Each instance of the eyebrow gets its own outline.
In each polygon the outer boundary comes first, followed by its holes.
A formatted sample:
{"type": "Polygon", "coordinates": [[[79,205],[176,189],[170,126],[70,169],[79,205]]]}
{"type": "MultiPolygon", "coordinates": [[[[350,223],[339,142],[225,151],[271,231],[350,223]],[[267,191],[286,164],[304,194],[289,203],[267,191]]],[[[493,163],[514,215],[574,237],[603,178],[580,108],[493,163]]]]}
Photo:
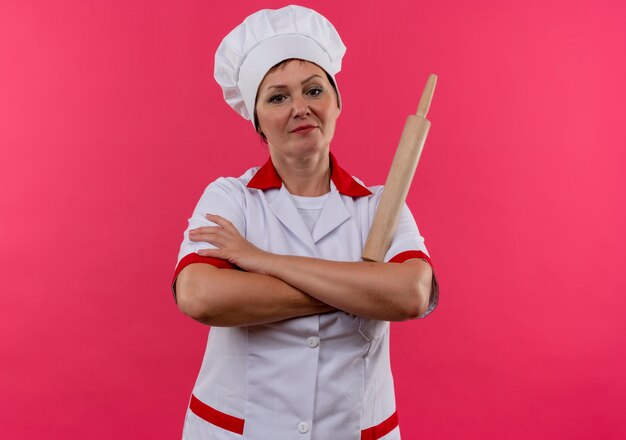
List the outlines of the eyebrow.
{"type": "MultiPolygon", "coordinates": [[[[319,77],[317,78],[322,78],[321,76],[317,74],[314,74],[312,75],[301,82],[301,85],[303,85],[308,82],[314,78],[319,77]]],[[[276,85],[272,85],[267,87],[267,89],[276,89],[287,88],[287,86],[285,85],[280,84],[276,85]]]]}

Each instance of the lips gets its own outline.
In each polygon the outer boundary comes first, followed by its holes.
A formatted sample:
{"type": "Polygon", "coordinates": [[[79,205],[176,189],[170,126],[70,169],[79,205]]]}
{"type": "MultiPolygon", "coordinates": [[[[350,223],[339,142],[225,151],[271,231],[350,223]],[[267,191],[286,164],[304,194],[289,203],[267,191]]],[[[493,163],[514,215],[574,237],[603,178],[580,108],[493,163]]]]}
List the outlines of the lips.
{"type": "Polygon", "coordinates": [[[291,133],[304,133],[309,132],[317,128],[315,125],[306,124],[308,125],[303,125],[298,127],[291,131],[291,133]]]}

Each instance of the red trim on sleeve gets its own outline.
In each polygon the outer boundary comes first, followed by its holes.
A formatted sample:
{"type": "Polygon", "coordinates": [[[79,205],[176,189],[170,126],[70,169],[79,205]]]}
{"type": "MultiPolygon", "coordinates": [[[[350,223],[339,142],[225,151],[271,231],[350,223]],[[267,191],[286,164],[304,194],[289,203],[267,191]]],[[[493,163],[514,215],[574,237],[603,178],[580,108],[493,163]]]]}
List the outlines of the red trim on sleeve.
{"type": "Polygon", "coordinates": [[[402,263],[410,259],[422,259],[429,263],[432,268],[432,263],[430,257],[421,251],[413,250],[408,250],[410,251],[405,251],[398,254],[389,260],[389,262],[396,263],[402,263]]]}
{"type": "Polygon", "coordinates": [[[191,253],[182,258],[178,264],[175,270],[174,276],[172,282],[173,286],[177,277],[182,270],[182,269],[191,264],[196,263],[201,263],[208,264],[221,269],[236,269],[236,266],[225,260],[212,257],[208,257],[199,255],[195,253],[191,253]]]}
{"type": "Polygon", "coordinates": [[[242,435],[244,431],[245,420],[233,416],[222,412],[215,409],[199,400],[192,394],[189,407],[192,412],[207,422],[228,431],[242,435]]]}
{"type": "Polygon", "coordinates": [[[398,426],[399,422],[397,412],[394,412],[391,416],[379,424],[366,429],[361,431],[361,440],[374,440],[379,439],[389,433],[398,426]]]}

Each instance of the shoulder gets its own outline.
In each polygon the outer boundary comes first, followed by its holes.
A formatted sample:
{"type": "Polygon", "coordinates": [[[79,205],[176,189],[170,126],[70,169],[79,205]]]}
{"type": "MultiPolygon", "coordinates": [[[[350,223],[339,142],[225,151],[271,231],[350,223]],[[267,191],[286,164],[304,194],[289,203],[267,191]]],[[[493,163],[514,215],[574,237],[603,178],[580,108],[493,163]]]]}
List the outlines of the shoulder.
{"type": "Polygon", "coordinates": [[[238,177],[220,177],[208,184],[204,192],[207,193],[219,192],[229,194],[234,196],[238,194],[243,195],[250,192],[247,185],[260,167],[254,167],[247,170],[245,173],[238,177]]]}
{"type": "Polygon", "coordinates": [[[384,185],[367,185],[364,181],[359,178],[355,176],[351,176],[356,182],[368,190],[369,190],[371,194],[367,196],[357,198],[362,201],[366,202],[370,205],[377,205],[382,195],[384,189],[384,185]]]}
{"type": "Polygon", "coordinates": [[[239,177],[220,177],[207,185],[202,194],[198,203],[197,208],[206,212],[218,213],[219,207],[234,212],[242,211],[247,206],[253,193],[247,185],[259,167],[255,167],[248,170],[239,177]]]}

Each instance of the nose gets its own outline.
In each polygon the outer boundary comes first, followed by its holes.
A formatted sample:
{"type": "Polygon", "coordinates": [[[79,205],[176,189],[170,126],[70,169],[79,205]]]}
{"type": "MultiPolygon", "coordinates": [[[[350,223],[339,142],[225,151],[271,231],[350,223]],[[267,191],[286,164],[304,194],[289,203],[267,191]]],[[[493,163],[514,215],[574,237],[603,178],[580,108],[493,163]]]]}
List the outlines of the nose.
{"type": "Polygon", "coordinates": [[[310,115],[310,109],[307,101],[304,96],[300,95],[292,97],[292,111],[293,117],[304,117],[310,115]]]}

